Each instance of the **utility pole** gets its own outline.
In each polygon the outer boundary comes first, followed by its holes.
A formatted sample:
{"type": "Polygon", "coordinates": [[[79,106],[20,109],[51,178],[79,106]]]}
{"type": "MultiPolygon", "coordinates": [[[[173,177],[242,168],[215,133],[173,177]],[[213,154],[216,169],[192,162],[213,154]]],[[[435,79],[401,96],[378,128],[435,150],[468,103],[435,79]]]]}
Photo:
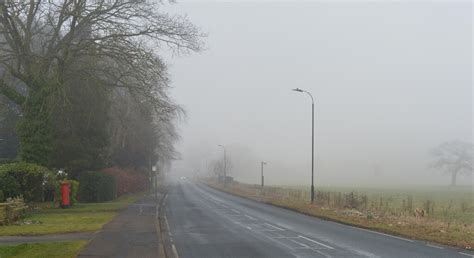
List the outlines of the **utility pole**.
{"type": "Polygon", "coordinates": [[[224,146],[222,145],[218,145],[218,146],[223,148],[224,154],[224,188],[226,185],[227,178],[226,175],[226,150],[224,146]]]}
{"type": "Polygon", "coordinates": [[[263,189],[264,185],[264,178],[263,169],[264,165],[268,164],[266,162],[262,161],[261,164],[261,186],[263,189]]]}

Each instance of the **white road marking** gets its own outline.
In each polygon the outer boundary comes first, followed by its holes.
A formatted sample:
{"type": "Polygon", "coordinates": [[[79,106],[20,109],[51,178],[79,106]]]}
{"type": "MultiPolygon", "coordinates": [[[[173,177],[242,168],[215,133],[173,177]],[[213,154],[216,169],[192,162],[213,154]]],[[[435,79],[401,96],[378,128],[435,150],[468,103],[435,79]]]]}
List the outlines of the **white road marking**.
{"type": "Polygon", "coordinates": [[[233,211],[240,214],[241,212],[235,209],[232,209],[232,211],[233,211]]]}
{"type": "Polygon", "coordinates": [[[246,226],[247,229],[252,230],[252,228],[248,226],[246,226]]]}
{"type": "Polygon", "coordinates": [[[306,240],[317,244],[325,247],[329,249],[335,249],[332,247],[319,242],[312,239],[310,239],[301,235],[298,235],[299,238],[307,239],[306,240]]]}
{"type": "Polygon", "coordinates": [[[431,247],[441,249],[445,249],[443,247],[429,244],[426,244],[426,245],[431,247]]]}
{"type": "Polygon", "coordinates": [[[309,248],[310,247],[304,244],[299,242],[292,239],[289,240],[305,248],[309,248]]]}
{"type": "Polygon", "coordinates": [[[179,257],[177,250],[174,244],[172,244],[172,251],[174,255],[174,257],[179,257]]]}
{"type": "Polygon", "coordinates": [[[243,215],[246,217],[252,220],[257,220],[257,219],[253,217],[248,215],[243,215]]]}
{"type": "Polygon", "coordinates": [[[376,234],[385,236],[398,239],[401,240],[411,242],[415,242],[412,240],[404,238],[391,235],[383,233],[370,230],[366,229],[353,227],[354,228],[365,231],[370,232],[376,234]]]}
{"type": "Polygon", "coordinates": [[[271,227],[281,231],[284,231],[284,229],[278,227],[270,224],[268,223],[262,223],[264,224],[271,227]]]}
{"type": "Polygon", "coordinates": [[[164,218],[168,233],[169,237],[172,238],[172,234],[170,228],[167,218],[166,214],[164,217],[164,218]]]}
{"type": "Polygon", "coordinates": [[[469,254],[461,252],[458,253],[464,255],[471,257],[474,257],[474,255],[469,254]]]}

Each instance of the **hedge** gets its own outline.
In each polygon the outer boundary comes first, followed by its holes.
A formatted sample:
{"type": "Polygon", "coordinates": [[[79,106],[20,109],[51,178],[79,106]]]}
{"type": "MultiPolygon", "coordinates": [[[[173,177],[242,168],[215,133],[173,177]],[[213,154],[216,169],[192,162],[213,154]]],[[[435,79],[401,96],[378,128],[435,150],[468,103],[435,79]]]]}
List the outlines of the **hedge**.
{"type": "Polygon", "coordinates": [[[100,172],[92,171],[87,171],[80,174],[78,178],[79,184],[78,197],[79,201],[84,202],[102,202],[112,200],[116,198],[116,181],[114,177],[100,172]]]}
{"type": "Polygon", "coordinates": [[[142,172],[130,169],[114,167],[110,167],[102,170],[101,172],[115,177],[117,184],[117,196],[120,196],[124,194],[135,193],[139,192],[144,191],[148,188],[148,183],[149,181],[148,176],[143,173],[142,172]]]}
{"type": "Polygon", "coordinates": [[[52,190],[54,191],[54,175],[52,171],[45,167],[34,164],[21,162],[23,163],[13,163],[0,165],[0,188],[5,198],[12,198],[22,196],[26,202],[37,201],[44,201],[45,193],[52,190]]]}

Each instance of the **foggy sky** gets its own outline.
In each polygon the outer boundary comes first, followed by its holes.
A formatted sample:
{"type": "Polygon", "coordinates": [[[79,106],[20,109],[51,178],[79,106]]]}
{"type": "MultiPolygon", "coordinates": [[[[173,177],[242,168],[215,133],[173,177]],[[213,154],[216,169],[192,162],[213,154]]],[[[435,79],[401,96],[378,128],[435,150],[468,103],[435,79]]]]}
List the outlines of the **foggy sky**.
{"type": "MultiPolygon", "coordinates": [[[[472,5],[469,1],[423,2],[418,3],[377,1],[325,2],[198,2],[179,2],[165,9],[185,15],[207,33],[206,50],[197,54],[167,58],[172,76],[173,96],[187,111],[187,121],[180,124],[182,139],[178,145],[183,159],[174,163],[174,173],[191,173],[206,168],[206,163],[222,156],[222,150],[216,146],[222,144],[226,146],[235,168],[229,173],[241,181],[260,183],[260,160],[268,161],[265,171],[267,184],[306,184],[310,181],[311,155],[311,101],[307,95],[291,91],[295,86],[312,92],[316,102],[315,131],[316,185],[419,184],[449,184],[449,178],[428,168],[430,149],[445,141],[457,139],[472,141],[472,73],[472,5]]],[[[458,183],[472,183],[472,177],[460,177],[458,183]]]]}

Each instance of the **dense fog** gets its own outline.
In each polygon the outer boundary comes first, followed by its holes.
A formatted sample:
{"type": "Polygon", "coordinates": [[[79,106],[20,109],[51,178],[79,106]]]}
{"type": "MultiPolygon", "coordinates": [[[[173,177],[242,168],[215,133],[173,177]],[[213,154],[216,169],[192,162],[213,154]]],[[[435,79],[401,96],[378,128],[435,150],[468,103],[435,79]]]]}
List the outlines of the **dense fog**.
{"type": "MultiPolygon", "coordinates": [[[[406,1],[266,2],[248,1],[242,2],[182,1],[169,7],[174,12],[187,14],[190,20],[208,33],[206,51],[190,56],[168,56],[173,83],[173,96],[187,111],[186,121],[181,124],[180,159],[173,164],[172,173],[187,175],[213,173],[212,163],[223,158],[223,151],[219,144],[226,146],[229,163],[228,174],[241,181],[259,184],[260,177],[260,161],[266,161],[265,172],[266,184],[281,185],[295,185],[308,184],[311,176],[311,100],[308,95],[290,90],[297,87],[311,92],[315,99],[315,185],[383,185],[420,184],[449,185],[450,176],[430,167],[432,149],[444,142],[455,140],[472,142],[472,73],[472,3],[468,1],[439,1],[414,3],[406,1]]],[[[460,185],[472,184],[472,176],[460,176],[457,181],[460,185]]]]}

